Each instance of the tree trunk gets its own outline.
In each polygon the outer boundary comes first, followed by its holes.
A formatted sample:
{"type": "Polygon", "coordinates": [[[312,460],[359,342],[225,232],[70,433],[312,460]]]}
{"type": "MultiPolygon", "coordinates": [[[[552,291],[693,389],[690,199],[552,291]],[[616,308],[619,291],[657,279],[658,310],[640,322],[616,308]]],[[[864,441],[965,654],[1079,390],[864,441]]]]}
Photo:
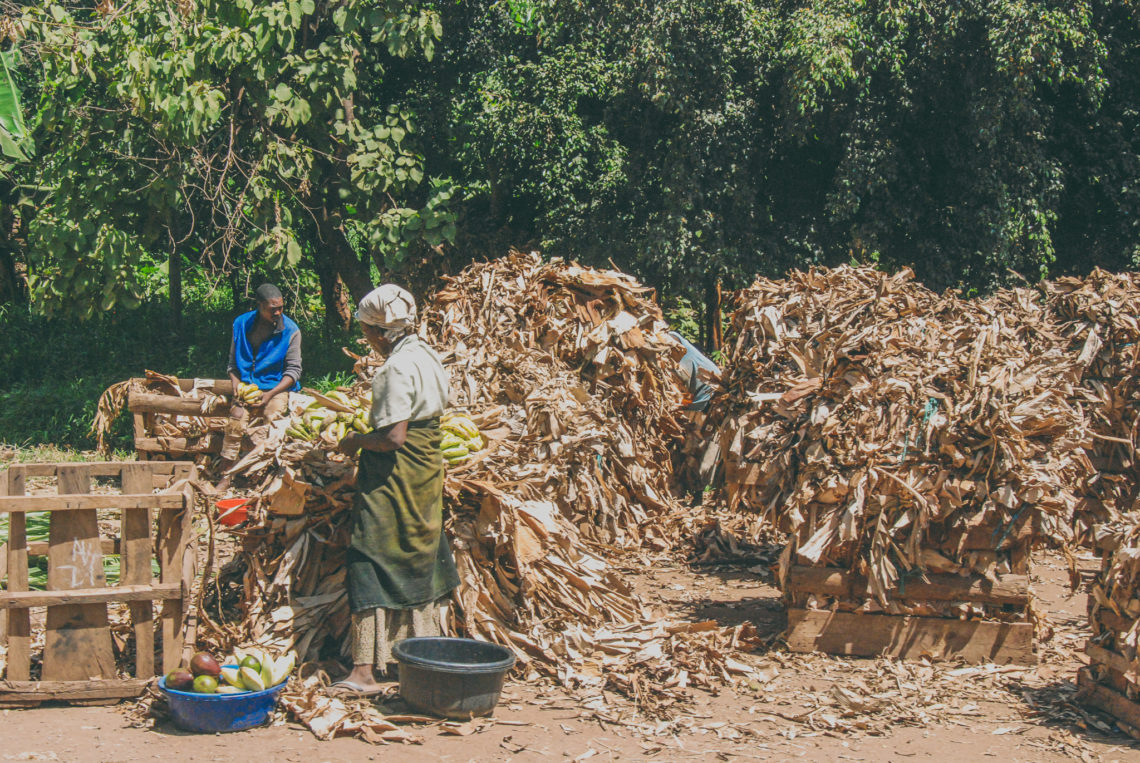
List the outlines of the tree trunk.
{"type": "Polygon", "coordinates": [[[721,283],[719,279],[709,281],[706,285],[705,310],[705,347],[708,354],[721,351],[723,342],[721,326],[721,318],[722,296],[721,283]]]}
{"type": "Polygon", "coordinates": [[[325,312],[324,322],[327,327],[332,328],[346,329],[350,326],[352,318],[350,301],[343,282],[337,272],[332,266],[328,258],[317,256],[315,260],[315,269],[318,275],[325,312]]]}
{"type": "Polygon", "coordinates": [[[331,211],[326,207],[318,214],[319,233],[323,249],[317,254],[316,259],[326,259],[329,266],[340,278],[354,302],[360,302],[372,289],[369,264],[358,259],[344,233],[343,223],[338,212],[331,211]]]}
{"type": "Polygon", "coordinates": [[[15,265],[15,259],[9,249],[0,247],[0,304],[24,304],[27,300],[27,285],[25,280],[17,271],[15,265]]]}
{"type": "Polygon", "coordinates": [[[170,305],[173,322],[176,331],[181,331],[183,314],[183,296],[182,267],[181,256],[176,250],[172,249],[168,257],[168,271],[170,298],[170,305]]]}
{"type": "Polygon", "coordinates": [[[239,314],[248,310],[244,296],[241,291],[242,287],[240,278],[236,268],[230,270],[228,274],[228,279],[231,290],[234,314],[239,314]]]}

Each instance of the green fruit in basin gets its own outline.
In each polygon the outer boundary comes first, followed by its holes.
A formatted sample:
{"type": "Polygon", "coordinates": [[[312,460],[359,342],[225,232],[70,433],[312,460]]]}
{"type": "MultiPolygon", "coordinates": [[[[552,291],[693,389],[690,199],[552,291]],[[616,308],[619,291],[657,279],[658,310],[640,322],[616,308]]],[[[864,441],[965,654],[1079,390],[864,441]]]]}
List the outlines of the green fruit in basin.
{"type": "Polygon", "coordinates": [[[197,693],[210,694],[216,693],[218,686],[217,680],[214,676],[206,675],[200,675],[193,680],[193,691],[197,693]]]}
{"type": "Polygon", "coordinates": [[[248,655],[240,662],[240,667],[245,668],[249,668],[256,672],[260,672],[262,668],[261,662],[254,655],[248,655]]]}

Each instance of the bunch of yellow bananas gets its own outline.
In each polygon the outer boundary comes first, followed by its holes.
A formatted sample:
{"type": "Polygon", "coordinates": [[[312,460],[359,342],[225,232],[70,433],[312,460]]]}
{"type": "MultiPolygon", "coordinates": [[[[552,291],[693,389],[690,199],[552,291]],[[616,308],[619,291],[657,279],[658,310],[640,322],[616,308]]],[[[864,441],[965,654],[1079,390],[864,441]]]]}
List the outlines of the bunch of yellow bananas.
{"type": "Polygon", "coordinates": [[[485,441],[476,424],[467,416],[450,412],[444,414],[441,418],[441,425],[444,435],[441,445],[442,455],[449,465],[457,465],[468,460],[471,454],[480,450],[485,446],[485,441]]]}
{"type": "Polygon", "coordinates": [[[262,396],[262,392],[255,384],[243,383],[238,384],[237,393],[237,401],[243,402],[249,405],[257,405],[261,403],[262,396]]]}
{"type": "Polygon", "coordinates": [[[372,431],[369,421],[371,391],[361,399],[354,399],[341,390],[334,390],[324,395],[352,409],[352,412],[333,411],[317,401],[310,403],[299,417],[295,415],[285,433],[292,438],[311,442],[320,436],[334,444],[344,438],[350,430],[365,434],[372,431]]]}

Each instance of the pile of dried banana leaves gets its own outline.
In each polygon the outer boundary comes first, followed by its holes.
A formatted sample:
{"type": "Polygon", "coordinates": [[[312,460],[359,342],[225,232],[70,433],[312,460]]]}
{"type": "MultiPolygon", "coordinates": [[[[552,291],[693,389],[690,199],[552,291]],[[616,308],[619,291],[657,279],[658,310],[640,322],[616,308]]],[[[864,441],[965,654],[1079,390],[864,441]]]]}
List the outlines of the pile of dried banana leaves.
{"type": "Polygon", "coordinates": [[[1088,416],[1091,439],[1086,451],[1097,473],[1081,486],[1083,503],[1077,510],[1076,532],[1083,539],[1091,538],[1092,526],[1130,508],[1135,503],[1140,467],[1137,463],[1135,447],[1140,419],[1137,412],[1140,401],[1140,383],[1136,371],[1140,356],[1140,277],[1134,273],[1112,274],[1098,269],[1085,278],[1062,278],[1043,284],[1050,309],[1061,324],[1068,351],[1084,370],[1078,403],[1088,416]]]}
{"type": "Polygon", "coordinates": [[[1131,701],[1140,703],[1140,515],[1130,514],[1115,521],[1095,526],[1096,546],[1103,556],[1101,572],[1089,592],[1089,619],[1092,633],[1088,649],[1092,679],[1125,696],[1131,701]]]}
{"type": "MultiPolygon", "coordinates": [[[[487,444],[467,461],[448,470],[444,488],[448,532],[462,579],[448,613],[449,631],[507,645],[515,652],[524,673],[552,676],[568,686],[622,691],[637,697],[643,711],[660,711],[685,694],[686,687],[711,683],[748,670],[730,655],[755,640],[750,628],[720,629],[713,623],[668,622],[651,618],[611,564],[626,553],[671,550],[678,542],[666,519],[689,512],[675,501],[671,456],[685,426],[677,418],[684,388],[675,370],[683,351],[671,336],[650,290],[619,272],[592,270],[558,260],[545,262],[536,254],[516,254],[465,269],[423,306],[421,331],[441,353],[452,380],[451,404],[474,420],[487,444]]],[[[305,661],[346,652],[349,617],[343,569],[353,485],[353,462],[335,453],[331,440],[296,438],[297,414],[291,420],[252,428],[249,450],[228,472],[259,499],[242,534],[243,550],[205,590],[202,633],[221,644],[256,642],[276,653],[294,648],[305,661]]],[[[356,364],[362,380],[342,393],[350,399],[362,399],[379,358],[362,355],[356,364]]]]}
{"type": "Polygon", "coordinates": [[[908,269],[891,276],[868,268],[841,267],[793,273],[784,281],[760,279],[737,295],[723,388],[708,417],[719,433],[709,447],[719,450],[728,504],[761,513],[791,535],[780,568],[782,581],[793,565],[841,568],[867,581],[849,600],[800,593],[791,606],[957,617],[1025,618],[1026,612],[1010,613],[980,602],[915,602],[898,594],[906,580],[925,571],[997,577],[1004,573],[1026,574],[1032,540],[1044,536],[1069,541],[1080,487],[1096,474],[1084,450],[1091,441],[1087,415],[1073,402],[1082,377],[1081,357],[1072,352],[1038,292],[1019,288],[982,300],[965,300],[952,292],[939,295],[915,283],[908,269]]]}

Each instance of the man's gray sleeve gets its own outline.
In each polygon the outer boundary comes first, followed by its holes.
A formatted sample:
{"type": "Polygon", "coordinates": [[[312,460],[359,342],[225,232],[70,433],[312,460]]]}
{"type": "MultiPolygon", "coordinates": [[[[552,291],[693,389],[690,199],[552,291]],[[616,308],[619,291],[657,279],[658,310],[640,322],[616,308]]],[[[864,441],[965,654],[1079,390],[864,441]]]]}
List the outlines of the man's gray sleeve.
{"type": "Polygon", "coordinates": [[[291,377],[294,381],[299,382],[301,378],[302,370],[301,339],[301,332],[298,330],[291,336],[284,363],[284,375],[291,377]]]}

